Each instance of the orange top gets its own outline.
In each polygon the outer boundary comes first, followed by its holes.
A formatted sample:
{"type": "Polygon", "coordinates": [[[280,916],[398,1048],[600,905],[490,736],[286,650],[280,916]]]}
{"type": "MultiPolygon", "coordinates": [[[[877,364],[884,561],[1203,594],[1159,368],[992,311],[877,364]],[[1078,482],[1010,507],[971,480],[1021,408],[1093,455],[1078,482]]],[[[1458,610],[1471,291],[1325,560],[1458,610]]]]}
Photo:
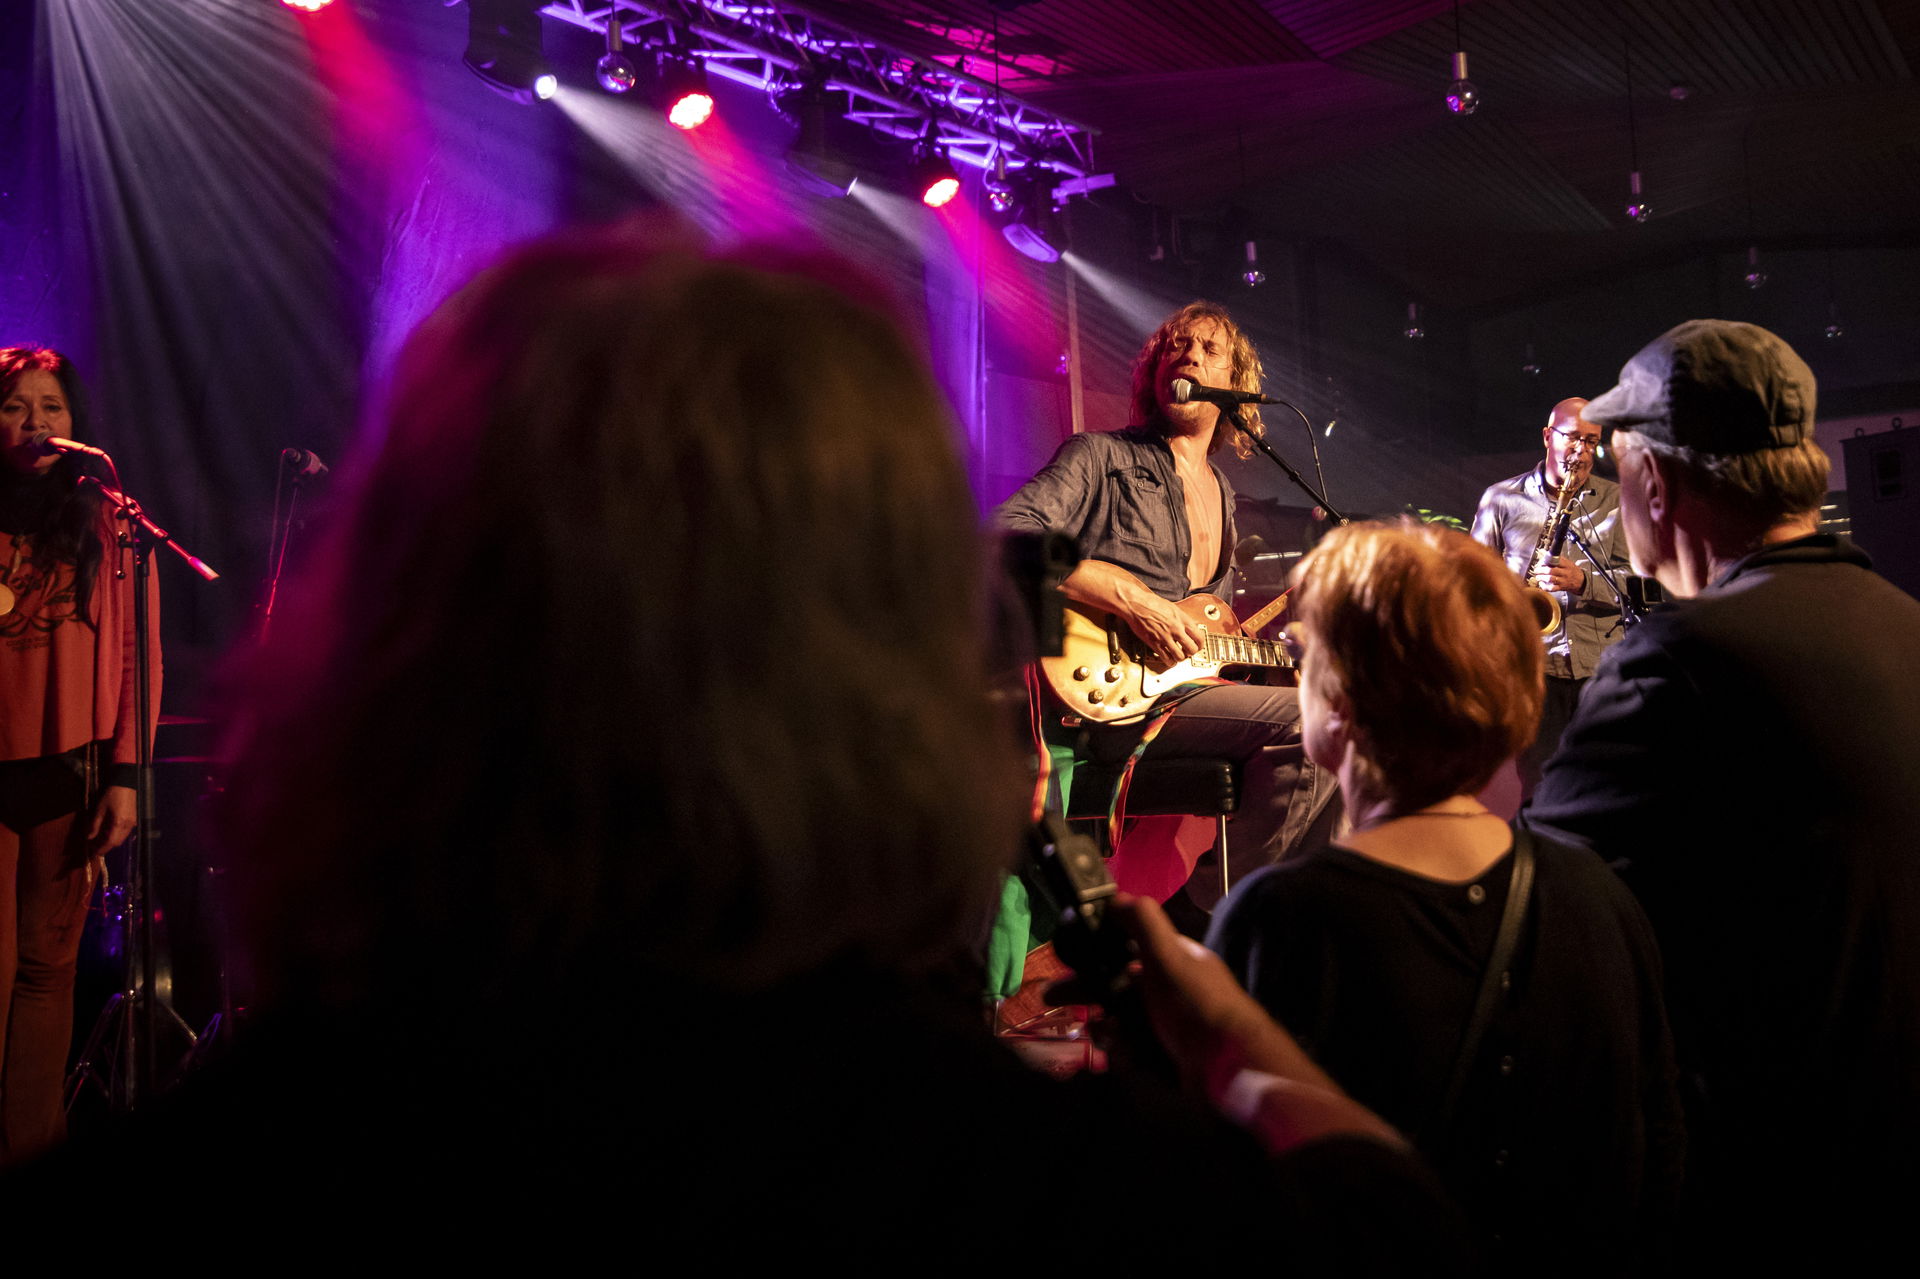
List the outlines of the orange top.
{"type": "MultiPolygon", "coordinates": [[[[103,765],[133,765],[137,756],[134,673],[133,588],[131,558],[115,544],[113,524],[103,520],[102,534],[107,540],[89,605],[94,623],[79,617],[72,565],[37,552],[33,534],[0,534],[0,581],[13,596],[12,609],[0,615],[0,761],[54,756],[100,740],[111,744],[103,765]],[[125,577],[115,576],[123,558],[127,560],[125,577]]],[[[161,697],[157,579],[149,591],[150,663],[153,675],[151,710],[156,721],[161,697]]]]}

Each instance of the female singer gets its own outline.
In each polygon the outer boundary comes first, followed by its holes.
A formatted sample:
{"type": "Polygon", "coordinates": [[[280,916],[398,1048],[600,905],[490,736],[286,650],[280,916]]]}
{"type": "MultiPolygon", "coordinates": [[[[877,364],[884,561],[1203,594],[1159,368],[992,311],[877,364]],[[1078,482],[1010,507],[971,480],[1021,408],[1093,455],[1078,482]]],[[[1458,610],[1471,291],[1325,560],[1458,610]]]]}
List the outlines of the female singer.
{"type": "MultiPolygon", "coordinates": [[[[100,855],[129,836],[135,823],[136,739],[132,582],[118,572],[114,529],[103,498],[80,478],[80,459],[55,453],[43,441],[85,435],[81,390],[73,365],[55,350],[24,347],[0,349],[0,1162],[14,1162],[56,1142],[65,1132],[60,1093],[70,1041],[76,959],[85,911],[99,876],[100,855]]],[[[158,704],[156,639],[154,703],[158,704]]]]}

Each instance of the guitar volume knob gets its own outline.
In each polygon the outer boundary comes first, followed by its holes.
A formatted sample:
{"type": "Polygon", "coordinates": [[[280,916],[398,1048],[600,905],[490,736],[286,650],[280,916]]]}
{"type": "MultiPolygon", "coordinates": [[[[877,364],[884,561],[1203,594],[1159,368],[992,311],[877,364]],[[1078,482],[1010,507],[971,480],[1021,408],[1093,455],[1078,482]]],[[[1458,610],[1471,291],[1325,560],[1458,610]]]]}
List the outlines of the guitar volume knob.
{"type": "Polygon", "coordinates": [[[1071,676],[1077,681],[1083,681],[1088,679],[1091,673],[1089,668],[1085,666],[1079,666],[1074,669],[1071,676]]]}
{"type": "Polygon", "coordinates": [[[1121,676],[1121,671],[1116,667],[1110,667],[1105,670],[1104,677],[1106,682],[1111,683],[1117,682],[1121,676]]]}
{"type": "Polygon", "coordinates": [[[1096,688],[1087,693],[1089,702],[1096,704],[1103,702],[1106,695],[1103,690],[1096,688]]]}

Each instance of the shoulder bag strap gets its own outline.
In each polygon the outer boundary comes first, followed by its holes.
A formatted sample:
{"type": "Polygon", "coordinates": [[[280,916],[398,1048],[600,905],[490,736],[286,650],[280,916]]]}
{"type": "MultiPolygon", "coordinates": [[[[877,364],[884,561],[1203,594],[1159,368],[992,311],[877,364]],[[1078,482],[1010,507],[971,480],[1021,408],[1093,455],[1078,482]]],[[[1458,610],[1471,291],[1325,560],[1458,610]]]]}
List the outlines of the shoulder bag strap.
{"type": "Polygon", "coordinates": [[[1471,1070],[1506,985],[1513,956],[1529,902],[1534,872],[1534,859],[1530,834],[1516,829],[1509,891],[1496,940],[1480,985],[1474,1008],[1461,1040],[1442,1101],[1428,1129],[1435,1144],[1447,1135],[1471,1070]]]}

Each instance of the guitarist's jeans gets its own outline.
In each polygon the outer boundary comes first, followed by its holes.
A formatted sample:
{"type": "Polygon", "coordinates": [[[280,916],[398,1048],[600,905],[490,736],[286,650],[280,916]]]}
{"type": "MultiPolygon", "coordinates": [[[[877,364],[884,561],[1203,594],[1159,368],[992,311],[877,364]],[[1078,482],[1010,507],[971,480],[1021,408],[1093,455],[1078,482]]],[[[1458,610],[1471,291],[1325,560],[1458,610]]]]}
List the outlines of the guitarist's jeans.
{"type": "MultiPolygon", "coordinates": [[[[1254,871],[1292,856],[1338,787],[1333,776],[1306,759],[1302,743],[1297,689],[1226,684],[1206,687],[1184,698],[1142,759],[1207,758],[1236,760],[1241,764],[1241,803],[1228,827],[1229,871],[1233,885],[1254,871]]],[[[1141,726],[1090,726],[1088,753],[1101,764],[1121,764],[1140,741],[1141,726]]],[[[1211,912],[1221,896],[1217,854],[1210,850],[1201,858],[1184,890],[1198,907],[1211,912]]]]}

